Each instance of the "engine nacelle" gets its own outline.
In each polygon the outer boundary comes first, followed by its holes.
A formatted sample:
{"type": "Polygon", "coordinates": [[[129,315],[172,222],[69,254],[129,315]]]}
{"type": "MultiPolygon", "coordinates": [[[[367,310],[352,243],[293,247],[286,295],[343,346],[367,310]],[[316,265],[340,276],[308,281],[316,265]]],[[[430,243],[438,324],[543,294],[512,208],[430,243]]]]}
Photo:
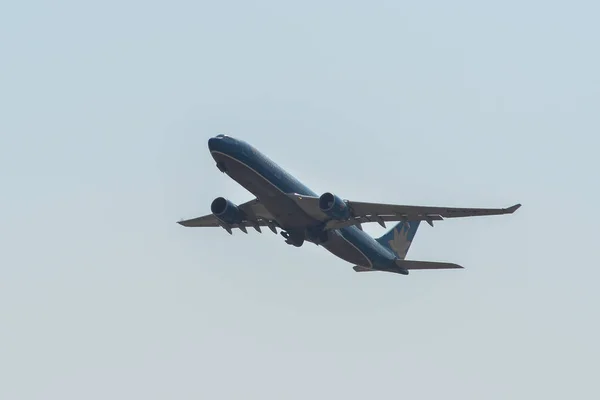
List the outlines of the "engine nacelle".
{"type": "Polygon", "coordinates": [[[228,224],[235,224],[239,223],[243,220],[244,216],[243,212],[236,205],[230,201],[222,197],[217,197],[211,204],[211,210],[214,215],[221,221],[228,224]]]}
{"type": "Polygon", "coordinates": [[[342,221],[346,220],[350,218],[350,210],[345,202],[337,196],[331,193],[327,192],[320,196],[319,201],[319,209],[330,217],[336,220],[342,221]]]}

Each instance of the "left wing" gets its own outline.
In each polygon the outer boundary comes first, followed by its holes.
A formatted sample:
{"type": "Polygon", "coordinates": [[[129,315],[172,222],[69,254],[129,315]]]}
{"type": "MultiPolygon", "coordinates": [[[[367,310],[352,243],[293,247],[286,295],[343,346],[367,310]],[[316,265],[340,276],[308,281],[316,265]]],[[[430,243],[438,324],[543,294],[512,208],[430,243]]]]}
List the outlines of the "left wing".
{"type": "Polygon", "coordinates": [[[350,219],[342,221],[333,220],[320,210],[318,197],[288,194],[305,212],[321,221],[327,221],[325,229],[338,229],[367,222],[376,222],[385,227],[385,221],[399,221],[403,220],[412,221],[426,221],[433,226],[433,221],[448,218],[483,216],[510,214],[514,213],[522,204],[517,204],[507,208],[463,208],[399,205],[379,203],[358,202],[345,200],[346,205],[350,208],[350,219]]]}
{"type": "Polygon", "coordinates": [[[267,226],[275,233],[277,233],[275,227],[278,226],[273,217],[258,199],[254,199],[238,206],[239,209],[244,213],[245,217],[240,224],[223,224],[214,214],[210,214],[191,219],[179,221],[178,223],[183,226],[190,227],[223,227],[230,233],[232,228],[238,228],[247,234],[246,228],[251,227],[255,228],[259,232],[261,232],[260,226],[267,226]]]}

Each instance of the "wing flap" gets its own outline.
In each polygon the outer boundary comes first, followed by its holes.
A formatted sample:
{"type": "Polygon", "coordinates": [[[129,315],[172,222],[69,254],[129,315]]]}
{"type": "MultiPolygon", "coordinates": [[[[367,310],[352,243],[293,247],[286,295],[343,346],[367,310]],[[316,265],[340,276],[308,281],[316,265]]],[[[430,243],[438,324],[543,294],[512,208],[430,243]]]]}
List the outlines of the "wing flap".
{"type": "Polygon", "coordinates": [[[371,222],[378,222],[380,221],[387,222],[404,220],[413,221],[426,221],[430,223],[433,221],[440,221],[444,219],[439,215],[419,215],[411,217],[404,215],[365,215],[352,218],[348,220],[344,221],[331,220],[326,223],[325,229],[338,229],[354,225],[371,222]]]}
{"type": "Polygon", "coordinates": [[[421,206],[399,205],[376,203],[354,202],[352,201],[348,203],[355,215],[359,216],[373,214],[382,216],[395,215],[401,215],[411,220],[431,215],[438,215],[443,218],[449,218],[511,214],[515,212],[522,204],[517,204],[507,208],[466,208],[421,206]]]}
{"type": "Polygon", "coordinates": [[[261,227],[269,227],[269,229],[275,233],[277,233],[276,228],[278,225],[273,221],[262,219],[250,221],[249,219],[238,224],[225,224],[221,222],[213,215],[207,215],[202,217],[186,220],[178,221],[179,224],[186,227],[222,227],[229,231],[232,229],[239,229],[245,233],[247,233],[247,228],[254,228],[257,232],[262,233],[261,227]]]}

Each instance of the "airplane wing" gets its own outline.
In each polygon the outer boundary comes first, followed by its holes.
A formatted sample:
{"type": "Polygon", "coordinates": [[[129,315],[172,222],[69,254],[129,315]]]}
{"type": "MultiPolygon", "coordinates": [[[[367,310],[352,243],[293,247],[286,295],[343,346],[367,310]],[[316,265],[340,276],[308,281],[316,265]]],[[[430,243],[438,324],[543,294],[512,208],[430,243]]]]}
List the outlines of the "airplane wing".
{"type": "Polygon", "coordinates": [[[247,234],[246,228],[251,227],[255,228],[259,232],[261,232],[260,227],[265,226],[269,227],[272,231],[276,233],[275,227],[278,225],[274,222],[274,217],[269,213],[262,203],[261,204],[257,198],[252,200],[238,206],[238,207],[245,215],[245,219],[239,224],[230,224],[226,226],[223,225],[214,214],[210,214],[191,219],[178,221],[179,224],[186,227],[223,227],[231,233],[230,229],[238,228],[247,234]]]}
{"type": "Polygon", "coordinates": [[[414,221],[426,221],[433,226],[433,221],[449,218],[513,214],[522,204],[516,204],[507,208],[465,208],[398,205],[392,204],[345,201],[350,210],[350,219],[342,221],[333,220],[320,210],[318,197],[291,194],[290,197],[307,213],[317,219],[326,223],[326,229],[335,229],[370,222],[376,222],[385,227],[385,221],[399,221],[403,220],[414,221]]]}

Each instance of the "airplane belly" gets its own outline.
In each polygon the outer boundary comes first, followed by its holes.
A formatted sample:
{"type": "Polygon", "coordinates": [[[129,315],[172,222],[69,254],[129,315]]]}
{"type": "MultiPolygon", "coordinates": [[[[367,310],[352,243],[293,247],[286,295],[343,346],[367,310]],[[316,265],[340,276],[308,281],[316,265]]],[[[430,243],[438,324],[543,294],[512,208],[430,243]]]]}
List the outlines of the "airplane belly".
{"type": "Polygon", "coordinates": [[[346,239],[337,231],[332,231],[330,237],[330,239],[321,246],[325,247],[329,252],[346,261],[360,266],[371,267],[372,265],[371,261],[356,247],[352,243],[346,239]]]}
{"type": "Polygon", "coordinates": [[[294,201],[289,198],[271,182],[246,165],[235,159],[219,154],[212,154],[216,161],[225,167],[225,173],[255,196],[275,218],[282,228],[286,229],[303,228],[318,222],[306,214],[294,201]]]}
{"type": "Polygon", "coordinates": [[[225,168],[225,173],[246,189],[258,197],[269,197],[276,196],[279,192],[276,187],[275,187],[247,166],[237,160],[227,156],[219,154],[213,154],[213,157],[219,165],[225,168]]]}

